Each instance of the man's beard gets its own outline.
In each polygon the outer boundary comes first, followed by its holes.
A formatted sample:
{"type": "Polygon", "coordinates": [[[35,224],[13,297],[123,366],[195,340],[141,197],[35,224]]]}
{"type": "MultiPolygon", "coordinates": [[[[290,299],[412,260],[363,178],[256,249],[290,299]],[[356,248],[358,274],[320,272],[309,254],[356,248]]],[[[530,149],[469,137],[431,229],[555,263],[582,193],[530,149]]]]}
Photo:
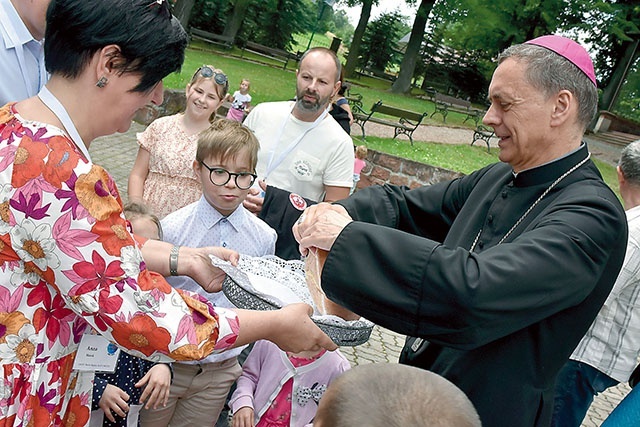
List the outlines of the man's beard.
{"type": "Polygon", "coordinates": [[[296,103],[298,107],[304,111],[314,113],[319,111],[325,107],[328,103],[328,99],[322,99],[315,93],[307,91],[303,92],[298,91],[296,103]],[[305,94],[314,98],[316,101],[310,101],[305,99],[304,96],[305,94]]]}

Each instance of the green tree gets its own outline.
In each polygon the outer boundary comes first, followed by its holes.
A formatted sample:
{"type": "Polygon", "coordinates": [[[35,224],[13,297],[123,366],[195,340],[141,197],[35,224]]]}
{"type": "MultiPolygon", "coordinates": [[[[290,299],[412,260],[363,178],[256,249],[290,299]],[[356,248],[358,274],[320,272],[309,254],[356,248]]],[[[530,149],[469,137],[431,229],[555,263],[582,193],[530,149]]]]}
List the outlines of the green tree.
{"type": "Polygon", "coordinates": [[[610,111],[620,108],[626,117],[633,116],[636,121],[640,121],[640,110],[625,111],[625,106],[637,104],[638,99],[621,99],[621,95],[630,96],[638,93],[638,87],[632,87],[622,92],[623,85],[637,84],[637,79],[630,78],[630,72],[640,56],[638,45],[640,41],[640,4],[633,1],[621,1],[613,3],[609,1],[601,0],[589,3],[590,8],[586,8],[585,0],[572,0],[572,13],[565,25],[583,36],[595,54],[595,63],[599,86],[603,89],[600,107],[610,111]]]}
{"type": "Polygon", "coordinates": [[[377,0],[346,0],[346,4],[351,7],[352,7],[360,3],[362,4],[362,8],[358,23],[354,31],[353,38],[350,45],[344,71],[345,78],[353,76],[358,63],[358,59],[360,55],[362,40],[365,33],[370,16],[373,4],[377,4],[377,0]]]}
{"type": "Polygon", "coordinates": [[[382,14],[368,25],[362,41],[362,54],[359,58],[359,65],[363,68],[370,68],[384,72],[389,64],[397,64],[399,56],[397,49],[397,42],[403,35],[403,25],[406,18],[397,11],[382,14]]]}
{"type": "Polygon", "coordinates": [[[263,1],[254,2],[247,14],[254,22],[253,29],[255,33],[255,37],[249,39],[268,46],[283,49],[290,49],[294,43],[293,34],[298,34],[307,32],[311,30],[314,22],[316,9],[314,4],[309,0],[267,0],[263,1]],[[258,13],[252,13],[251,10],[252,10],[258,13]]]}
{"type": "Polygon", "coordinates": [[[345,41],[350,41],[352,37],[354,32],[354,28],[349,21],[347,14],[344,10],[333,10],[332,15],[333,29],[328,30],[332,32],[342,40],[345,41]]]}
{"type": "Polygon", "coordinates": [[[189,21],[191,14],[193,8],[196,0],[176,0],[174,4],[173,10],[173,14],[177,17],[181,24],[185,29],[189,29],[189,21]]]}
{"type": "Polygon", "coordinates": [[[620,94],[618,97],[618,101],[615,107],[615,111],[620,115],[636,122],[640,122],[640,59],[637,59],[634,64],[632,64],[625,82],[621,87],[620,94]]]}
{"type": "Polygon", "coordinates": [[[234,5],[227,18],[223,33],[223,35],[231,37],[235,39],[241,27],[245,17],[248,8],[252,0],[236,0],[234,5]]]}
{"type": "Polygon", "coordinates": [[[190,14],[189,22],[191,26],[198,28],[217,34],[223,33],[226,23],[228,13],[232,10],[233,6],[232,2],[228,0],[197,0],[190,14]]]}
{"type": "Polygon", "coordinates": [[[400,71],[398,77],[392,85],[391,92],[396,93],[406,93],[410,92],[412,79],[414,74],[424,36],[425,30],[429,15],[436,0],[422,0],[416,14],[409,41],[406,48],[400,67],[400,71]]]}

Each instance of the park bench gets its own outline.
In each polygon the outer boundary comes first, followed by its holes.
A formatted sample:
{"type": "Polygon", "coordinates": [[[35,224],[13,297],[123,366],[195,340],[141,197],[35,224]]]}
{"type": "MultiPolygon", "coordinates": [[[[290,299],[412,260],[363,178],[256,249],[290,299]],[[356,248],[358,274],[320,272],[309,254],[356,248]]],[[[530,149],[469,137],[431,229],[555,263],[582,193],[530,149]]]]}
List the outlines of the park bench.
{"type": "Polygon", "coordinates": [[[386,73],[386,72],[370,68],[364,68],[356,71],[356,79],[360,79],[361,76],[365,76],[379,79],[393,82],[396,78],[396,76],[392,74],[386,73]]]}
{"type": "Polygon", "coordinates": [[[216,44],[220,45],[227,49],[231,49],[234,42],[234,38],[230,36],[225,36],[216,34],[199,29],[191,27],[190,31],[190,35],[191,39],[197,39],[202,40],[209,43],[216,44]]]}
{"type": "Polygon", "coordinates": [[[465,119],[463,123],[469,120],[473,120],[476,126],[482,117],[484,112],[478,109],[472,108],[470,101],[457,98],[436,92],[434,97],[435,103],[435,110],[429,117],[433,117],[436,113],[440,113],[443,117],[443,122],[446,123],[446,117],[450,111],[457,112],[466,115],[465,119]]]}
{"type": "Polygon", "coordinates": [[[479,140],[484,140],[486,144],[488,153],[490,153],[490,139],[496,135],[493,130],[483,125],[478,125],[475,130],[473,134],[473,139],[470,145],[474,145],[475,142],[479,140]]]}
{"type": "Polygon", "coordinates": [[[350,107],[360,109],[362,112],[363,108],[362,99],[362,95],[357,93],[347,93],[345,97],[349,103],[350,107]]]}
{"type": "Polygon", "coordinates": [[[365,129],[364,127],[367,122],[371,122],[394,127],[394,139],[401,134],[408,136],[412,146],[413,142],[412,134],[416,130],[427,113],[418,113],[386,105],[380,100],[373,105],[370,112],[367,112],[355,105],[353,111],[354,119],[354,123],[361,127],[363,141],[365,138],[365,129]],[[382,117],[374,116],[374,114],[380,114],[400,119],[394,120],[382,117]]]}
{"type": "Polygon", "coordinates": [[[273,48],[249,41],[248,40],[242,48],[241,58],[243,58],[245,51],[247,51],[260,56],[269,58],[283,63],[283,69],[286,69],[287,65],[290,60],[299,61],[300,55],[291,53],[287,51],[281,49],[273,48]]]}

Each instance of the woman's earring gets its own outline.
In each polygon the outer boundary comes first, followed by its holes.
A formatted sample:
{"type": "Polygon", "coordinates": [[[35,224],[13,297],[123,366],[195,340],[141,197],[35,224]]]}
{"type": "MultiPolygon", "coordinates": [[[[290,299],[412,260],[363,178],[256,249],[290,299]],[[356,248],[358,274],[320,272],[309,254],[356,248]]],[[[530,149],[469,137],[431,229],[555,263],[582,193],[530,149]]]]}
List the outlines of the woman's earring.
{"type": "Polygon", "coordinates": [[[109,80],[105,77],[103,76],[97,81],[96,86],[100,88],[101,88],[105,87],[108,81],[109,80]]]}

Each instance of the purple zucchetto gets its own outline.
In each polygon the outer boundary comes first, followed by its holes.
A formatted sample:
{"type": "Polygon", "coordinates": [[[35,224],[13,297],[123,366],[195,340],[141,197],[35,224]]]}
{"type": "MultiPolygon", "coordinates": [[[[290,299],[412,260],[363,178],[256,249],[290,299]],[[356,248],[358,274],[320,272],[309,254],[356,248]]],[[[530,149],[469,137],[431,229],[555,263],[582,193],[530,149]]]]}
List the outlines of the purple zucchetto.
{"type": "Polygon", "coordinates": [[[555,35],[545,35],[526,42],[524,43],[540,46],[550,50],[567,59],[582,71],[592,82],[597,87],[593,63],[587,51],[578,43],[568,38],[555,35]]]}

